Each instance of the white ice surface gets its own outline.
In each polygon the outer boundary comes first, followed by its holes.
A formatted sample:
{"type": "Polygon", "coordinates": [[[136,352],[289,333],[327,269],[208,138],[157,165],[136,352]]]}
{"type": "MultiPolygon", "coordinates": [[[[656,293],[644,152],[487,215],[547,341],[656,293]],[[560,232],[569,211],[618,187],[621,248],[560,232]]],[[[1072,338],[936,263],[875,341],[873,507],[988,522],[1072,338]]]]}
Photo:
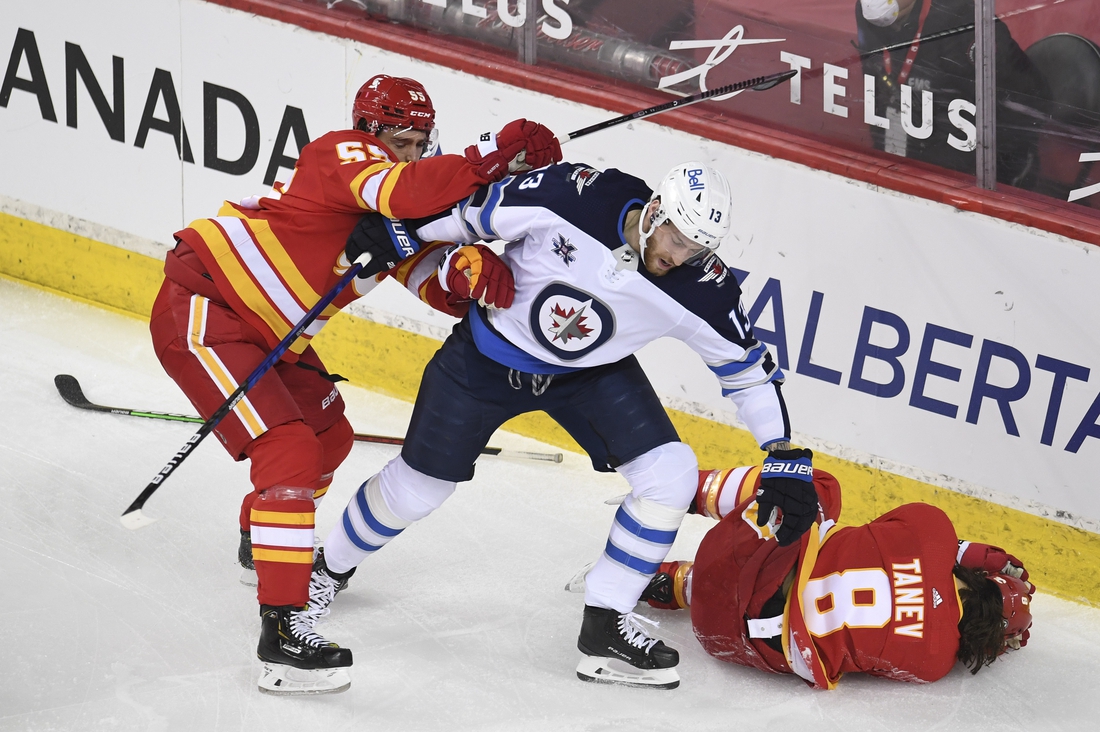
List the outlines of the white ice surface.
{"type": "MultiPolygon", "coordinates": [[[[247,466],[233,463],[214,441],[204,442],[148,502],[145,512],[162,520],[136,532],[120,527],[119,514],[195,430],[195,426],[75,410],[57,397],[52,376],[73,373],[93,403],[188,413],[191,407],[153,358],[145,323],[0,279],[0,636],[0,730],[365,730],[691,730],[770,729],[783,730],[1081,730],[1100,729],[1100,611],[1038,594],[1033,607],[1036,620],[1029,646],[973,676],[958,667],[943,681],[922,686],[849,675],[834,692],[811,691],[796,677],[771,675],[719,662],[700,650],[682,613],[647,611],[662,624],[657,633],[681,652],[681,687],[673,691],[634,690],[581,683],[574,674],[582,597],[562,590],[575,571],[600,553],[615,508],[602,502],[626,488],[620,477],[595,474],[582,456],[569,455],[562,465],[482,459],[473,482],[463,485],[445,505],[364,564],[319,630],[355,652],[350,692],[314,698],[268,697],[257,692],[254,654],[259,625],[254,591],[239,584],[236,558],[238,503],[248,488],[247,466]]],[[[357,485],[397,453],[393,447],[356,444],[318,515],[319,533],[327,533],[357,485]]],[[[345,385],[349,416],[358,431],[403,435],[411,405],[345,385]]],[[[688,559],[711,522],[689,515],[671,557],[688,559]]],[[[553,449],[514,435],[498,434],[492,444],[523,449],[553,449]]]]}

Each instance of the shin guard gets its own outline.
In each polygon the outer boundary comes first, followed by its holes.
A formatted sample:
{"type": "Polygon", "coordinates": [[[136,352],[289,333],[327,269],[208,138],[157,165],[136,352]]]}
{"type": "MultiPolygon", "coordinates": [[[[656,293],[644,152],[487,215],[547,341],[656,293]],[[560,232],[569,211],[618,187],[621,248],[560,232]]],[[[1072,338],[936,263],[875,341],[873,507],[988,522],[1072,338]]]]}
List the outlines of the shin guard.
{"type": "Polygon", "coordinates": [[[314,513],[312,489],[280,486],[264,490],[253,505],[251,512],[251,530],[253,559],[258,579],[258,599],[261,605],[280,606],[290,605],[301,607],[308,603],[310,578],[313,559],[314,513]]]}

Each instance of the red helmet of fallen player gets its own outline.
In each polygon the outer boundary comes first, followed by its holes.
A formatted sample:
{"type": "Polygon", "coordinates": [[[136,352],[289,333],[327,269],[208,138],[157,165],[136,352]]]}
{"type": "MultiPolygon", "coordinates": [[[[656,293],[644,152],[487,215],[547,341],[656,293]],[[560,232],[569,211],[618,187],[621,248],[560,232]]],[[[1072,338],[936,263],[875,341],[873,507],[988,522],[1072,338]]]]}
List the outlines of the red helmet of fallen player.
{"type": "Polygon", "coordinates": [[[1030,611],[1030,596],[1034,589],[1030,583],[1010,575],[997,573],[989,576],[997,585],[1002,595],[1003,607],[1003,615],[1005,622],[1005,637],[1011,637],[1020,634],[1029,629],[1032,623],[1032,617],[1030,611]]]}
{"type": "Polygon", "coordinates": [[[360,87],[353,102],[353,126],[373,134],[384,128],[411,129],[430,133],[434,129],[435,111],[431,100],[422,84],[412,79],[381,74],[373,77],[360,87]]]}

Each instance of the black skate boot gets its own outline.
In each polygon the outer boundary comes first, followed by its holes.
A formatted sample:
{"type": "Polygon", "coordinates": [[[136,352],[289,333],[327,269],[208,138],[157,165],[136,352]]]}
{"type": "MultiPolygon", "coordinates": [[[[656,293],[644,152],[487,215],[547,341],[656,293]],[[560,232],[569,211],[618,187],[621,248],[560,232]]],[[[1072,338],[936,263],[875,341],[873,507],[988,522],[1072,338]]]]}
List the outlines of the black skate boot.
{"type": "Polygon", "coordinates": [[[241,584],[253,587],[257,586],[258,582],[252,555],[252,545],[250,531],[242,529],[240,531],[240,541],[238,549],[238,562],[242,568],[240,579],[241,584]]]}
{"type": "Polygon", "coordinates": [[[578,649],[585,654],[577,668],[577,676],[585,681],[651,688],[670,689],[679,686],[679,678],[675,668],[679,662],[678,651],[668,647],[661,641],[650,637],[637,621],[653,622],[633,613],[620,613],[616,610],[585,605],[578,649]]]}
{"type": "Polygon", "coordinates": [[[323,601],[326,608],[333,598],[324,599],[328,594],[328,588],[332,589],[332,597],[347,588],[349,579],[357,569],[353,568],[345,573],[336,573],[328,568],[323,547],[318,547],[317,555],[313,564],[310,588],[310,606],[315,604],[315,596],[314,586],[317,584],[318,600],[323,601]]]}
{"type": "Polygon", "coordinates": [[[257,654],[263,665],[259,685],[260,691],[275,694],[313,694],[341,692],[350,687],[350,677],[345,669],[352,665],[352,651],[329,641],[313,631],[314,620],[306,610],[290,606],[275,606],[261,605],[262,624],[257,654]]]}

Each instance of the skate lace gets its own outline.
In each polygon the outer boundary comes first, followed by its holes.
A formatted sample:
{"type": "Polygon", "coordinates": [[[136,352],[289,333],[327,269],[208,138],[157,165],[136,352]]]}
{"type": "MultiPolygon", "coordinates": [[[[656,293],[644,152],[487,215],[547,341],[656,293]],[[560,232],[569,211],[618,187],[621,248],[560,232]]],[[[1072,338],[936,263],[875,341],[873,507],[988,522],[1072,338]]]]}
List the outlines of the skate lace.
{"type": "Polygon", "coordinates": [[[312,629],[316,621],[308,610],[304,610],[290,613],[288,620],[289,628],[298,642],[316,648],[327,646],[332,644],[312,629]]]}
{"type": "Polygon", "coordinates": [[[653,646],[657,643],[658,639],[650,637],[639,621],[649,624],[655,628],[660,627],[658,622],[632,612],[619,615],[618,626],[619,632],[625,641],[636,648],[643,649],[648,653],[653,646]]]}
{"type": "Polygon", "coordinates": [[[328,643],[323,637],[312,631],[318,621],[329,614],[330,606],[338,591],[338,582],[322,570],[311,574],[309,590],[309,602],[305,608],[292,614],[290,625],[292,630],[313,645],[322,645],[328,643]]]}

